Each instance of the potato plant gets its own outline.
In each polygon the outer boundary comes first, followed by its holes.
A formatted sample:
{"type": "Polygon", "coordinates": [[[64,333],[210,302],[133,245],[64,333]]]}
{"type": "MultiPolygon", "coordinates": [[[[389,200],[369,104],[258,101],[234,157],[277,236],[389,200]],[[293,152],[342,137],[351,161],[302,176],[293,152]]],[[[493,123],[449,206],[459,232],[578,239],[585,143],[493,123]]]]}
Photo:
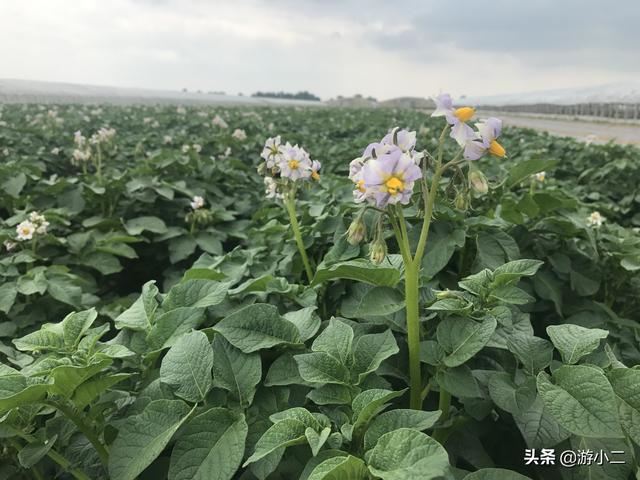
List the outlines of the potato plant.
{"type": "Polygon", "coordinates": [[[251,110],[161,107],[3,106],[0,131],[1,239],[0,275],[0,478],[151,479],[350,479],[629,479],[637,475],[640,440],[640,246],[636,174],[640,152],[632,147],[587,145],[521,129],[502,129],[498,118],[475,121],[472,107],[454,108],[442,94],[434,118],[418,111],[269,108],[251,110]],[[574,452],[584,460],[568,468],[559,461],[562,452],[574,452]]]}

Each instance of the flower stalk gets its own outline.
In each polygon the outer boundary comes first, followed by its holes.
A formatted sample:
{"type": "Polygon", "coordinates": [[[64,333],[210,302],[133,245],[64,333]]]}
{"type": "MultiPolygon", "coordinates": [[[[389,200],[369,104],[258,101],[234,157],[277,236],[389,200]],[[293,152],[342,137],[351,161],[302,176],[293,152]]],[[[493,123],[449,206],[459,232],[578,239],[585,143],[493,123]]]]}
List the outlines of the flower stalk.
{"type": "Polygon", "coordinates": [[[289,216],[290,222],[296,243],[304,265],[305,270],[309,283],[313,280],[313,273],[306,251],[302,237],[299,224],[297,218],[295,203],[295,192],[293,192],[286,196],[284,203],[289,216]]]}

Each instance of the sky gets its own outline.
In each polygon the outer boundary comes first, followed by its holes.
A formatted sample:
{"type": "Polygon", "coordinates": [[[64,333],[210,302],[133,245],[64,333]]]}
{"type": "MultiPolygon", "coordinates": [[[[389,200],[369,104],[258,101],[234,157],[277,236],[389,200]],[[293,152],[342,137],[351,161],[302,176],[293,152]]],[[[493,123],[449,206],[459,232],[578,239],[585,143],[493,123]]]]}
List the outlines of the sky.
{"type": "Polygon", "coordinates": [[[464,0],[230,0],[0,0],[0,78],[58,81],[98,85],[196,91],[220,91],[249,94],[258,91],[311,91],[324,99],[359,94],[385,99],[401,96],[427,97],[445,91],[457,95],[482,96],[633,81],[640,77],[640,0],[494,0],[490,1],[464,0]]]}

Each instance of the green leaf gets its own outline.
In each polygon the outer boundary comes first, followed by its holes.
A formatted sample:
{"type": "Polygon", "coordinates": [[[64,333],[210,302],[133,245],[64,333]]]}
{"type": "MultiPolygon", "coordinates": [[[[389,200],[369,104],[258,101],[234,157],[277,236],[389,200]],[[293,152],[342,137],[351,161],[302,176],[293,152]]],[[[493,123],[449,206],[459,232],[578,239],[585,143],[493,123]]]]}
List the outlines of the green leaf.
{"type": "Polygon", "coordinates": [[[50,375],[53,380],[53,384],[50,389],[52,393],[68,398],[72,396],[78,386],[102,371],[112,363],[112,359],[104,358],[103,359],[92,362],[85,366],[69,365],[61,365],[56,367],[51,370],[50,375]]]}
{"type": "Polygon", "coordinates": [[[148,231],[159,234],[166,233],[167,231],[167,227],[163,220],[154,216],[144,216],[128,220],[124,226],[128,234],[135,236],[139,235],[144,231],[148,231]]]}
{"type": "Polygon", "coordinates": [[[571,433],[566,430],[550,415],[545,407],[542,399],[538,396],[534,402],[525,409],[518,412],[513,415],[516,424],[529,448],[551,448],[570,437],[571,433]]]}
{"type": "Polygon", "coordinates": [[[552,272],[545,270],[539,273],[533,278],[534,288],[537,294],[543,299],[552,301],[555,307],[556,312],[562,317],[562,308],[563,304],[562,295],[562,282],[560,282],[552,272]]]}
{"type": "Polygon", "coordinates": [[[307,427],[302,421],[291,418],[287,418],[277,422],[266,431],[257,442],[255,448],[254,453],[244,462],[243,467],[255,462],[280,449],[297,444],[302,444],[306,442],[305,432],[307,427]]]}
{"type": "Polygon", "coordinates": [[[319,433],[314,429],[308,426],[305,431],[305,436],[313,454],[314,458],[318,453],[328,438],[331,433],[331,427],[326,427],[319,433]]]}
{"type": "Polygon", "coordinates": [[[608,378],[618,399],[618,410],[620,419],[623,429],[627,434],[636,444],[640,445],[640,372],[637,368],[629,369],[618,368],[613,370],[608,374],[608,378]]]}
{"type": "Polygon", "coordinates": [[[37,441],[26,445],[18,452],[18,459],[21,466],[28,469],[32,467],[45,457],[54,445],[57,439],[57,435],[52,435],[54,436],[44,441],[37,441]]]}
{"type": "Polygon", "coordinates": [[[83,409],[99,396],[112,386],[132,376],[130,373],[118,373],[100,377],[83,383],[75,390],[72,400],[74,404],[79,410],[83,409]]]}
{"type": "Polygon", "coordinates": [[[453,395],[462,398],[475,398],[483,396],[480,389],[469,367],[465,365],[456,367],[437,370],[436,378],[439,386],[453,395]]]}
{"type": "Polygon", "coordinates": [[[193,331],[178,338],[162,360],[160,371],[160,379],[162,383],[171,386],[176,396],[188,401],[195,403],[203,400],[212,386],[213,351],[205,333],[198,331],[193,331]]]}
{"type": "Polygon", "coordinates": [[[495,289],[491,291],[490,298],[493,298],[505,303],[515,305],[524,305],[534,301],[535,299],[523,290],[512,285],[507,285],[495,289]]]}
{"type": "Polygon", "coordinates": [[[164,449],[180,426],[185,422],[190,413],[189,409],[183,401],[162,399],[150,402],[141,414],[130,417],[122,425],[115,440],[110,448],[108,468],[110,477],[119,480],[133,480],[152,463],[164,449]]]}
{"type": "Polygon", "coordinates": [[[525,411],[535,400],[537,396],[535,381],[531,379],[518,386],[512,379],[510,374],[503,372],[496,372],[491,375],[488,386],[491,398],[497,406],[506,411],[515,415],[522,411],[525,411]]]}
{"type": "Polygon", "coordinates": [[[376,476],[383,480],[423,480],[436,479],[447,475],[450,469],[447,451],[440,444],[424,433],[412,429],[402,428],[381,436],[371,452],[368,463],[370,471],[376,476]]]}
{"type": "Polygon", "coordinates": [[[311,285],[314,286],[326,281],[340,279],[348,279],[373,285],[394,287],[400,280],[400,271],[395,268],[378,266],[364,259],[356,259],[325,266],[320,266],[317,271],[311,285]]]}
{"type": "Polygon", "coordinates": [[[198,327],[204,319],[204,309],[192,307],[180,307],[159,315],[154,324],[150,330],[146,338],[149,347],[153,350],[158,350],[171,347],[180,336],[198,327]]]}
{"type": "Polygon", "coordinates": [[[367,469],[363,461],[356,457],[349,455],[347,456],[335,456],[324,461],[316,466],[306,480],[365,480],[369,477],[367,469]]]}
{"type": "Polygon", "coordinates": [[[243,308],[231,314],[214,326],[215,330],[222,335],[233,345],[245,353],[249,353],[283,344],[300,344],[301,340],[298,330],[295,325],[280,316],[275,306],[264,304],[254,304],[243,308]]]}
{"type": "Polygon", "coordinates": [[[469,319],[456,317],[454,318],[449,318],[439,324],[437,328],[437,338],[439,343],[445,350],[447,354],[443,361],[446,366],[453,367],[461,365],[478,353],[488,342],[496,329],[497,323],[495,317],[489,317],[480,323],[469,319]]]}
{"type": "Polygon", "coordinates": [[[85,332],[89,329],[97,317],[97,312],[94,308],[84,311],[71,313],[63,319],[62,324],[64,342],[66,347],[77,347],[77,346],[85,332]]]}
{"type": "Polygon", "coordinates": [[[231,480],[241,463],[244,452],[248,428],[243,414],[222,408],[212,408],[190,420],[177,440],[172,452],[168,476],[168,480],[231,480]]]}
{"type": "Polygon", "coordinates": [[[543,372],[539,373],[537,379],[538,390],[549,413],[567,430],[577,435],[598,438],[619,438],[623,436],[617,412],[615,394],[604,374],[596,367],[577,365],[565,365],[556,370],[553,376],[556,384],[551,383],[547,374],[543,372]]]}
{"type": "Polygon", "coordinates": [[[530,480],[530,478],[513,471],[499,468],[485,468],[469,474],[464,477],[464,480],[530,480]]]}
{"type": "Polygon", "coordinates": [[[33,403],[37,403],[45,397],[51,384],[45,383],[32,383],[27,378],[22,375],[15,375],[0,376],[0,415],[14,408],[33,403]]]}
{"type": "Polygon", "coordinates": [[[361,383],[368,374],[376,371],[383,361],[393,355],[399,352],[397,343],[391,331],[389,330],[378,334],[366,334],[361,336],[357,339],[353,353],[354,361],[352,369],[354,373],[358,376],[358,383],[361,383]]]}
{"type": "Polygon", "coordinates": [[[162,303],[162,308],[167,311],[180,307],[195,307],[204,308],[220,304],[226,297],[228,288],[228,284],[202,279],[196,279],[192,280],[187,280],[173,286],[162,303]]]}
{"type": "Polygon", "coordinates": [[[305,341],[311,338],[316,334],[320,327],[321,323],[320,317],[314,311],[318,308],[315,306],[311,306],[295,311],[285,313],[282,317],[295,325],[298,329],[302,341],[305,341]]]}
{"type": "Polygon", "coordinates": [[[67,276],[53,276],[48,278],[48,285],[47,290],[51,297],[61,302],[79,309],[82,302],[82,291],[81,287],[77,285],[67,276]]]}
{"type": "Polygon", "coordinates": [[[305,382],[299,374],[297,363],[292,352],[287,352],[277,358],[270,366],[264,381],[264,386],[281,386],[297,384],[304,384],[305,382]]]}
{"type": "Polygon", "coordinates": [[[558,160],[542,159],[530,159],[518,163],[509,170],[507,184],[507,188],[511,189],[519,183],[525,180],[528,180],[530,176],[542,171],[547,171],[553,168],[558,162],[558,160]]]}
{"type": "Polygon", "coordinates": [[[333,384],[327,384],[310,391],[307,395],[308,398],[318,405],[328,405],[335,404],[339,405],[346,404],[351,404],[352,399],[349,387],[343,385],[333,384]]]}
{"type": "Polygon", "coordinates": [[[234,347],[220,335],[215,335],[213,343],[213,359],[214,385],[229,391],[237,398],[241,406],[247,407],[252,403],[255,393],[257,384],[261,381],[262,369],[260,355],[256,353],[247,354],[234,347]]]}
{"type": "Polygon", "coordinates": [[[495,231],[491,232],[481,231],[478,235],[476,240],[477,252],[477,258],[482,266],[492,269],[496,269],[510,260],[517,258],[519,255],[519,250],[517,244],[513,238],[506,233],[501,231],[495,231]]]}
{"type": "Polygon", "coordinates": [[[538,260],[524,259],[518,259],[499,266],[493,271],[493,278],[492,285],[494,288],[515,283],[523,276],[531,276],[535,275],[544,262],[538,260]]]}
{"type": "Polygon", "coordinates": [[[384,316],[389,315],[404,309],[405,305],[405,301],[403,296],[398,290],[387,287],[369,287],[363,284],[356,284],[351,295],[344,299],[341,306],[341,315],[347,318],[362,318],[372,316],[384,316]]]}
{"type": "Polygon", "coordinates": [[[64,348],[64,338],[61,323],[55,324],[48,323],[43,325],[40,329],[25,336],[18,339],[13,340],[14,345],[18,350],[25,351],[37,351],[60,350],[64,348]]]}
{"type": "Polygon", "coordinates": [[[314,383],[339,384],[349,385],[350,373],[348,369],[334,357],[324,352],[315,352],[313,353],[297,355],[294,357],[298,365],[300,376],[306,381],[314,383]]]}
{"type": "Polygon", "coordinates": [[[402,396],[408,390],[393,391],[382,389],[370,389],[362,392],[354,398],[352,404],[353,416],[352,418],[354,431],[363,430],[373,417],[386,408],[386,403],[395,398],[402,396]]]}
{"type": "Polygon", "coordinates": [[[395,409],[383,413],[374,418],[366,431],[364,438],[364,450],[369,450],[374,447],[380,437],[385,434],[401,428],[407,428],[420,431],[433,427],[441,415],[441,411],[426,411],[406,409],[395,409]]]}
{"type": "Polygon", "coordinates": [[[599,346],[600,340],[608,336],[609,331],[596,328],[585,328],[578,325],[570,324],[564,324],[562,325],[548,326],[546,330],[555,347],[559,350],[565,363],[574,364],[578,362],[584,356],[592,352],[599,346]]]}
{"type": "Polygon", "coordinates": [[[532,335],[516,334],[509,337],[507,341],[508,348],[524,366],[525,370],[532,374],[536,374],[550,365],[553,358],[553,346],[549,341],[532,335]]]}
{"type": "Polygon", "coordinates": [[[6,314],[8,314],[12,307],[15,301],[18,291],[16,284],[12,282],[7,282],[0,285],[0,311],[6,314]]]}
{"type": "Polygon", "coordinates": [[[155,281],[149,281],[143,286],[141,295],[138,298],[131,306],[116,318],[114,322],[117,329],[128,329],[138,331],[144,331],[148,330],[153,322],[153,318],[158,305],[156,298],[158,294],[158,289],[155,285],[155,281]]]}
{"type": "Polygon", "coordinates": [[[332,317],[328,325],[318,337],[313,341],[311,349],[316,352],[324,352],[332,356],[337,360],[344,365],[350,365],[352,353],[352,345],[354,334],[352,327],[341,321],[332,317]]]}
{"type": "Polygon", "coordinates": [[[15,175],[9,178],[2,183],[1,187],[1,191],[14,198],[19,198],[21,192],[27,182],[27,177],[24,172],[20,172],[15,175]]]}

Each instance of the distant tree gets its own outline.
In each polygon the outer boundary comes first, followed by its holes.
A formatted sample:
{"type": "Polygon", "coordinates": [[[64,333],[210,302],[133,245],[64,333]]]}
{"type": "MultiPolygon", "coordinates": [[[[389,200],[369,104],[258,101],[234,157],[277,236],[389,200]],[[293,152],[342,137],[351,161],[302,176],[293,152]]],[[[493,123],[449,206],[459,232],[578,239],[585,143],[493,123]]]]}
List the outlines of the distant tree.
{"type": "Polygon", "coordinates": [[[259,91],[251,95],[254,97],[270,98],[291,99],[301,100],[320,101],[321,99],[317,96],[307,91],[302,91],[295,93],[290,93],[281,91],[279,92],[263,92],[259,91]]]}

